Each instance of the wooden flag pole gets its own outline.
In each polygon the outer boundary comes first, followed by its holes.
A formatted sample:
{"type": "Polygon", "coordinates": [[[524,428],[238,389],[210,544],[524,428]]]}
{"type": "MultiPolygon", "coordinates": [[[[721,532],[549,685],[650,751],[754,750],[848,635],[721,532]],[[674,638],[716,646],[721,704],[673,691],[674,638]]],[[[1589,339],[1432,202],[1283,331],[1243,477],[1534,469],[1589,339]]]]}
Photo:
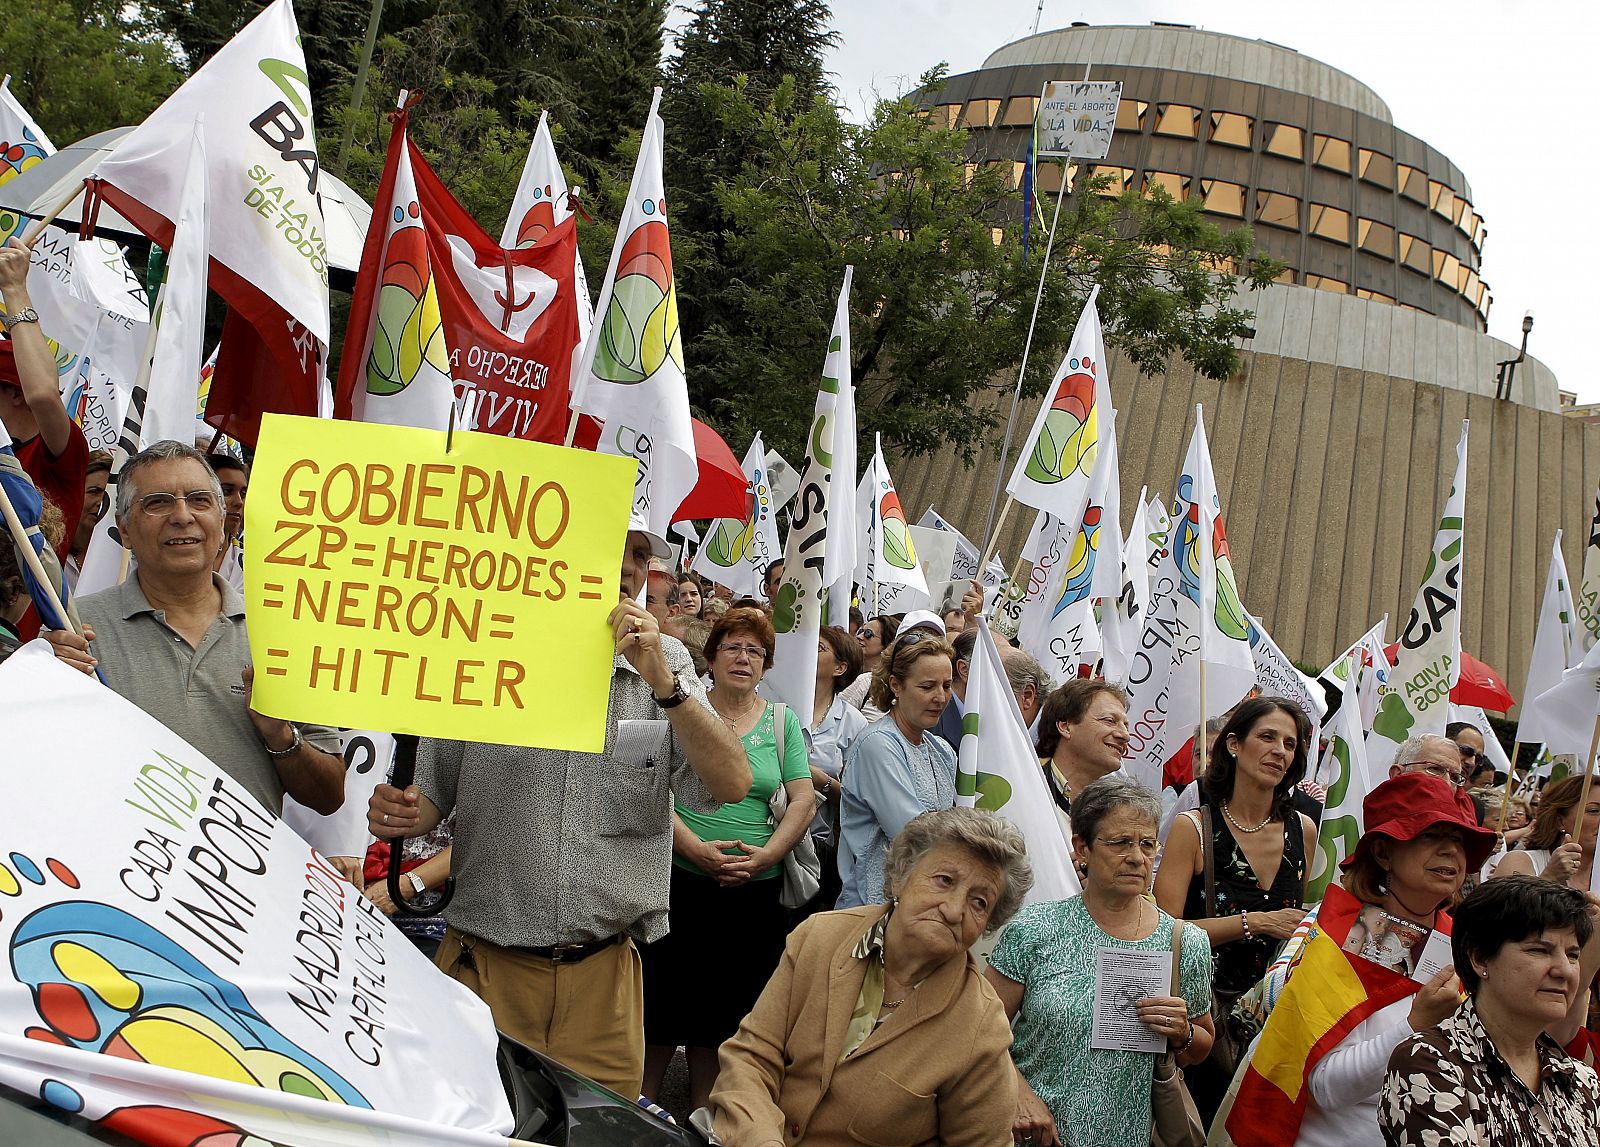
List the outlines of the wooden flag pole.
{"type": "Polygon", "coordinates": [[[1517,758],[1524,743],[1516,740],[1513,747],[1506,785],[1502,797],[1502,805],[1498,821],[1497,832],[1502,835],[1505,831],[1508,816],[1509,804],[1516,775],[1517,758]]]}
{"type": "Polygon", "coordinates": [[[25,229],[20,238],[23,245],[30,246],[43,230],[58,218],[67,207],[84,192],[84,187],[80,185],[75,187],[68,193],[43,216],[36,220],[25,229]]]}
{"type": "Polygon", "coordinates": [[[1581,839],[1585,810],[1588,802],[1594,774],[1595,758],[1600,748],[1600,714],[1597,714],[1591,744],[1584,765],[1584,776],[1579,801],[1577,806],[1574,826],[1570,839],[1576,841],[1581,839]]]}
{"type": "Polygon", "coordinates": [[[23,558],[45,595],[48,603],[71,631],[81,635],[81,631],[74,623],[50,581],[38,556],[28,539],[26,530],[4,486],[0,482],[0,511],[3,515],[17,551],[23,558]]]}
{"type": "Polygon", "coordinates": [[[1199,700],[1200,718],[1197,736],[1197,742],[1199,750],[1199,766],[1194,777],[1203,789],[1205,775],[1208,768],[1209,745],[1208,740],[1207,695],[1207,684],[1206,661],[1202,658],[1199,662],[1199,700]]]}

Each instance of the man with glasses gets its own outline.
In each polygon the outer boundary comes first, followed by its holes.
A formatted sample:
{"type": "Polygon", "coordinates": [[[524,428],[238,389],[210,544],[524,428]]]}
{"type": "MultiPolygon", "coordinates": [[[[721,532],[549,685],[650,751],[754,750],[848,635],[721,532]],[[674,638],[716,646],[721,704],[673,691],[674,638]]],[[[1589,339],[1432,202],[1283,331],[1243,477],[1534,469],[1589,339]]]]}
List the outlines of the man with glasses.
{"type": "Polygon", "coordinates": [[[108,685],[196,747],[276,815],[286,793],[323,815],[339,809],[344,797],[344,761],[336,733],[322,725],[300,725],[258,713],[250,707],[252,676],[243,598],[212,569],[223,538],[224,503],[219,481],[200,452],[180,442],[163,440],[128,460],[117,483],[116,523],[137,564],[122,584],[77,601],[86,634],[50,630],[46,635],[60,660],[90,674],[98,665],[108,685]]]}
{"type": "Polygon", "coordinates": [[[1474,787],[1493,784],[1495,779],[1495,766],[1485,751],[1486,743],[1482,732],[1475,724],[1464,721],[1455,721],[1447,725],[1446,736],[1455,743],[1461,754],[1469,786],[1474,787]]]}
{"type": "Polygon", "coordinates": [[[1456,743],[1448,737],[1436,734],[1423,734],[1409,739],[1400,746],[1389,773],[1391,779],[1407,773],[1425,773],[1446,780],[1453,788],[1461,789],[1467,782],[1467,773],[1462,754],[1456,743]]]}

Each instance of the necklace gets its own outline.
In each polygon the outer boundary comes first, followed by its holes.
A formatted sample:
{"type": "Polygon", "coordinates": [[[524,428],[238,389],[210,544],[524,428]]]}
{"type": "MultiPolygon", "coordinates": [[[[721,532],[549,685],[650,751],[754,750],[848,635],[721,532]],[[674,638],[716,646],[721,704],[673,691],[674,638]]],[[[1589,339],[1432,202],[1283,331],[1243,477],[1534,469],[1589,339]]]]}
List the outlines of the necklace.
{"type": "MultiPolygon", "coordinates": [[[[1145,898],[1141,895],[1138,899],[1138,915],[1131,926],[1124,925],[1125,929],[1129,928],[1133,931],[1137,932],[1141,930],[1144,912],[1145,898]]],[[[1104,925],[1097,919],[1094,912],[1089,906],[1089,901],[1085,899],[1085,907],[1096,926],[1109,935],[1117,935],[1104,925]]]]}
{"type": "MultiPolygon", "coordinates": [[[[753,710],[760,699],[758,696],[753,695],[748,705],[731,719],[722,713],[713,702],[713,708],[724,725],[736,736],[740,736],[738,726],[753,710]]],[[[712,693],[717,692],[713,686],[712,693]]]]}
{"type": "Polygon", "coordinates": [[[1241,833],[1252,834],[1260,831],[1273,820],[1273,814],[1270,810],[1267,817],[1253,827],[1248,827],[1241,824],[1231,815],[1228,802],[1224,801],[1221,806],[1224,816],[1232,827],[1241,833]]]}

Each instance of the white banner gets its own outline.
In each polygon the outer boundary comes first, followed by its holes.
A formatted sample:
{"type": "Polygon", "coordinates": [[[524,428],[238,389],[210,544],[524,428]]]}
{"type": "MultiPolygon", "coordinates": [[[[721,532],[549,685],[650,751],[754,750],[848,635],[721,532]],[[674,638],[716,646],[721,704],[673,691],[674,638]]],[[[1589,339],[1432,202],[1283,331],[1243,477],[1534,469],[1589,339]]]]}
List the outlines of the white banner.
{"type": "Polygon", "coordinates": [[[0,806],[8,810],[0,892],[6,893],[0,938],[8,957],[0,982],[0,1080],[113,1127],[194,1125],[194,1143],[244,1132],[270,1142],[321,1144],[381,1141],[369,1129],[390,1129],[386,1143],[482,1142],[509,1129],[512,1118],[496,1069],[494,1030],[487,1007],[462,986],[443,976],[318,854],[225,773],[134,705],[56,660],[39,640],[0,665],[0,716],[11,762],[58,760],[65,729],[76,747],[71,768],[0,769],[0,806]]]}
{"type": "Polygon", "coordinates": [[[1079,160],[1104,158],[1108,153],[1114,130],[1122,86],[1121,82],[1089,81],[1052,81],[1045,84],[1039,105],[1036,123],[1038,157],[1057,156],[1079,160]]]}
{"type": "Polygon", "coordinates": [[[732,590],[735,597],[758,597],[768,565],[782,557],[776,521],[778,506],[770,484],[762,438],[758,432],[743,460],[743,468],[750,485],[750,509],[745,519],[724,518],[711,522],[703,545],[698,549],[690,566],[692,570],[732,590]]]}

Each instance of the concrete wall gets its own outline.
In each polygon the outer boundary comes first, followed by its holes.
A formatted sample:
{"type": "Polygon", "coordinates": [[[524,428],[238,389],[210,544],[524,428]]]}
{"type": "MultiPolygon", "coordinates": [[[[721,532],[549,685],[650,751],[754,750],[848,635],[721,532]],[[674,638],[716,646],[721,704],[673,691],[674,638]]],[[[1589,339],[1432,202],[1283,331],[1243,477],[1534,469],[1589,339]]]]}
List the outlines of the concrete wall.
{"type": "MultiPolygon", "coordinates": [[[[1220,497],[1242,599],[1292,659],[1321,666],[1388,612],[1392,640],[1410,611],[1450,482],[1461,419],[1470,418],[1463,619],[1463,647],[1500,671],[1519,700],[1554,531],[1562,527],[1567,568],[1576,578],[1600,472],[1600,427],[1517,403],[1332,363],[1248,353],[1241,375],[1219,384],[1178,363],[1163,376],[1143,379],[1120,354],[1112,354],[1112,390],[1118,411],[1125,529],[1141,484],[1170,500],[1198,403],[1203,404],[1220,497]]],[[[992,451],[972,469],[930,458],[891,460],[892,472],[911,521],[931,503],[980,544],[997,462],[992,451]]],[[[1013,562],[1034,513],[1021,506],[1010,517],[999,553],[1013,562]]],[[[1036,400],[1025,400],[1019,434],[1032,423],[1036,400]]]]}

